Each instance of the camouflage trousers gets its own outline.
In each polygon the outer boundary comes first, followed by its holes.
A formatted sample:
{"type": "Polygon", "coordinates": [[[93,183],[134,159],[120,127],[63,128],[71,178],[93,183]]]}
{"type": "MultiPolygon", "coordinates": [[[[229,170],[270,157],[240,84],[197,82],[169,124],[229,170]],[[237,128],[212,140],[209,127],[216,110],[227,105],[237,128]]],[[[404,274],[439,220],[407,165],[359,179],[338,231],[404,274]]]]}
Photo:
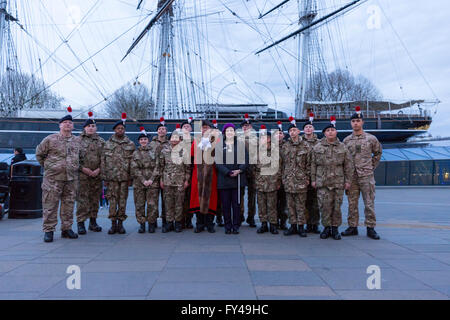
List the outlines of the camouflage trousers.
{"type": "Polygon", "coordinates": [[[314,225],[319,225],[320,221],[320,213],[317,196],[317,190],[309,185],[307,193],[306,206],[306,213],[305,217],[307,222],[307,224],[314,225]]]}
{"type": "Polygon", "coordinates": [[[341,207],[343,199],[344,190],[335,188],[331,189],[325,187],[323,188],[317,188],[317,194],[319,207],[322,218],[322,225],[325,227],[332,227],[330,226],[339,227],[342,223],[342,216],[341,207]]]}
{"type": "Polygon", "coordinates": [[[43,223],[43,232],[51,232],[55,231],[58,220],[58,208],[61,202],[60,210],[61,231],[72,229],[73,219],[73,214],[76,197],[76,193],[78,181],[49,181],[45,177],[42,186],[43,223]]]}
{"type": "Polygon", "coordinates": [[[166,219],[166,213],[164,197],[164,190],[160,188],[158,188],[158,203],[157,207],[159,211],[159,198],[160,200],[159,194],[161,197],[161,212],[160,216],[162,219],[166,219]]]}
{"type": "MultiPolygon", "coordinates": [[[[254,218],[256,211],[256,190],[255,181],[253,177],[249,176],[247,176],[247,207],[248,211],[247,214],[247,218],[254,218]]],[[[241,188],[240,201],[240,210],[241,220],[245,215],[244,216],[245,207],[244,200],[245,192],[245,188],[243,187],[241,188]]]]}
{"type": "Polygon", "coordinates": [[[261,222],[268,222],[271,224],[277,224],[277,191],[269,192],[264,192],[258,191],[257,193],[258,215],[261,222]]]}
{"type": "Polygon", "coordinates": [[[90,218],[97,218],[99,207],[99,198],[102,192],[102,184],[101,180],[97,179],[87,179],[81,180],[80,178],[79,185],[77,195],[77,207],[76,212],[77,222],[83,222],[90,218]]]}
{"type": "Polygon", "coordinates": [[[307,192],[305,188],[305,190],[297,193],[290,193],[286,192],[287,204],[289,215],[289,224],[293,225],[297,224],[302,225],[306,223],[305,216],[305,208],[307,192]]]}
{"type": "Polygon", "coordinates": [[[175,221],[178,222],[182,222],[183,218],[183,207],[184,201],[185,191],[183,187],[171,186],[164,186],[164,199],[166,211],[166,221],[171,222],[175,221]]]}
{"type": "Polygon", "coordinates": [[[135,213],[137,221],[140,225],[147,221],[150,223],[156,223],[158,216],[158,205],[159,189],[155,188],[134,188],[133,192],[135,207],[135,213]],[[146,213],[146,206],[147,208],[147,216],[146,213]]]}
{"type": "Polygon", "coordinates": [[[109,210],[109,214],[108,218],[112,220],[119,220],[123,221],[127,219],[126,212],[126,207],[128,195],[128,181],[108,181],[107,192],[107,198],[110,204],[109,210]]]}
{"type": "Polygon", "coordinates": [[[287,221],[288,217],[286,210],[287,204],[286,206],[287,201],[286,197],[286,193],[282,185],[281,187],[277,192],[277,218],[281,221],[287,221]]]}
{"type": "Polygon", "coordinates": [[[359,215],[358,204],[360,195],[361,193],[364,202],[365,226],[373,228],[376,226],[376,217],[374,208],[375,192],[375,180],[373,175],[359,178],[354,178],[351,184],[350,188],[346,193],[348,200],[348,225],[351,227],[357,227],[359,223],[359,215]]]}

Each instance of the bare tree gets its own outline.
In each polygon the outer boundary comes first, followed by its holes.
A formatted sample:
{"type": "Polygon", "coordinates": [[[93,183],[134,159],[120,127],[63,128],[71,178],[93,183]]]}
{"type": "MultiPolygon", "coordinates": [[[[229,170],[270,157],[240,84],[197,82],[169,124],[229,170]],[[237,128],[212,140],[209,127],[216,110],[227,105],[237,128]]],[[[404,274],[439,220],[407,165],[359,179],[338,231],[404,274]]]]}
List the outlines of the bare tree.
{"type": "Polygon", "coordinates": [[[27,109],[60,109],[64,99],[51,91],[42,80],[35,77],[35,76],[8,70],[0,82],[0,115],[5,117],[10,116],[15,116],[18,110],[27,109]]]}
{"type": "Polygon", "coordinates": [[[137,119],[146,119],[153,113],[155,106],[154,102],[151,97],[148,88],[144,85],[138,82],[132,84],[128,83],[117,90],[113,94],[106,104],[106,113],[111,118],[120,118],[122,113],[126,112],[129,117],[137,119]]]}
{"type": "Polygon", "coordinates": [[[347,71],[339,69],[328,74],[324,74],[323,72],[316,73],[313,77],[306,94],[306,99],[310,101],[355,101],[378,100],[382,99],[382,95],[372,82],[368,79],[361,75],[355,77],[347,71]]]}

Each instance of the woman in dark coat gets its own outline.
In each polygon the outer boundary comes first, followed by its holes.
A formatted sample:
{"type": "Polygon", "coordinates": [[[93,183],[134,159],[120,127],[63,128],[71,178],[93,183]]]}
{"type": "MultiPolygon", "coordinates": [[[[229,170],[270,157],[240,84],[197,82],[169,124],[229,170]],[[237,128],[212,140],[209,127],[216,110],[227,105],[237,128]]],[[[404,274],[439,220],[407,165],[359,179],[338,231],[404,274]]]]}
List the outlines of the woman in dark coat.
{"type": "Polygon", "coordinates": [[[217,186],[220,196],[225,225],[225,234],[238,234],[240,223],[240,203],[238,188],[246,187],[247,183],[245,172],[248,166],[249,160],[248,151],[246,150],[244,141],[237,140],[235,132],[235,126],[230,123],[226,123],[222,131],[224,139],[222,144],[216,146],[216,151],[215,158],[218,175],[217,180],[217,186]]]}

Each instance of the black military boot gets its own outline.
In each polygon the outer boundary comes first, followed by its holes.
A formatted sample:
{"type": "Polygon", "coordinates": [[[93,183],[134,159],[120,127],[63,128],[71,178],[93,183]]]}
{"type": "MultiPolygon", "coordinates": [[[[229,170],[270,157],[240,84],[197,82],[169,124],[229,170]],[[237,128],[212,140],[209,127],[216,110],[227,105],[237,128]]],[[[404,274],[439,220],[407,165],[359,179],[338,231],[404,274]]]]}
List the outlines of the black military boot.
{"type": "Polygon", "coordinates": [[[169,224],[170,223],[166,222],[164,223],[163,224],[162,229],[162,233],[166,233],[171,231],[170,230],[169,224]]]}
{"type": "Polygon", "coordinates": [[[297,234],[297,226],[296,224],[292,224],[289,229],[284,231],[284,235],[287,236],[295,234],[297,234]]]}
{"type": "Polygon", "coordinates": [[[380,237],[377,233],[374,228],[367,227],[367,236],[375,240],[379,240],[380,238],[380,237]]]}
{"type": "Polygon", "coordinates": [[[261,227],[257,229],[257,233],[261,234],[269,231],[267,222],[262,222],[261,227]]]}
{"type": "Polygon", "coordinates": [[[340,234],[343,236],[353,236],[358,235],[358,231],[357,227],[348,227],[345,231],[340,234]]]}
{"type": "Polygon", "coordinates": [[[115,234],[117,231],[117,221],[115,220],[111,220],[111,227],[108,231],[108,234],[115,234]]]}
{"type": "Polygon", "coordinates": [[[140,225],[140,229],[139,227],[138,233],[145,233],[145,223],[141,223],[140,225]]]}
{"type": "Polygon", "coordinates": [[[78,222],[77,225],[78,230],[78,234],[82,235],[86,234],[86,230],[85,227],[84,222],[78,222]]]}
{"type": "Polygon", "coordinates": [[[163,227],[166,223],[167,222],[165,217],[163,217],[162,220],[162,225],[163,227]]]}
{"type": "Polygon", "coordinates": [[[101,232],[102,230],[102,229],[98,224],[97,226],[96,219],[97,218],[90,218],[89,226],[89,230],[96,232],[101,232]]]}
{"type": "Polygon", "coordinates": [[[182,232],[182,226],[181,222],[175,222],[175,232],[177,233],[182,232]]]}
{"type": "Polygon", "coordinates": [[[44,237],[44,242],[53,242],[53,233],[54,235],[53,231],[49,231],[51,232],[45,232],[44,237]]]}
{"type": "Polygon", "coordinates": [[[169,232],[172,231],[176,230],[175,229],[174,227],[174,223],[173,221],[171,222],[167,222],[167,224],[169,232]]]}
{"type": "Polygon", "coordinates": [[[206,217],[206,221],[207,229],[209,233],[215,233],[214,225],[214,216],[210,214],[207,214],[206,217]]]}
{"type": "Polygon", "coordinates": [[[223,227],[224,225],[223,221],[223,217],[221,216],[216,216],[216,223],[219,227],[223,227]]]}
{"type": "Polygon", "coordinates": [[[305,232],[307,233],[311,233],[312,231],[312,225],[311,224],[307,224],[305,232]]]}
{"type": "Polygon", "coordinates": [[[117,232],[120,234],[125,234],[126,232],[125,228],[123,226],[123,222],[122,220],[118,220],[117,228],[117,232]]]}
{"type": "Polygon", "coordinates": [[[270,224],[270,232],[273,234],[278,234],[277,225],[275,224],[270,224]]]}
{"type": "Polygon", "coordinates": [[[196,219],[196,226],[194,230],[195,233],[199,233],[203,231],[204,231],[205,225],[205,215],[203,214],[198,213],[196,219]]]}
{"type": "Polygon", "coordinates": [[[300,237],[307,237],[307,234],[304,228],[304,225],[300,224],[298,226],[298,233],[300,237]]]}
{"type": "Polygon", "coordinates": [[[254,217],[248,217],[246,220],[247,224],[252,228],[255,228],[256,226],[255,222],[254,217]]]}
{"type": "Polygon", "coordinates": [[[336,240],[341,240],[341,235],[338,230],[338,227],[333,227],[335,226],[331,227],[331,236],[336,240]]]}
{"type": "Polygon", "coordinates": [[[155,233],[155,230],[157,226],[156,227],[156,222],[154,223],[149,223],[148,230],[149,233],[155,233]]]}
{"type": "Polygon", "coordinates": [[[285,218],[281,218],[280,221],[279,226],[280,230],[286,230],[287,228],[286,224],[286,220],[285,218]]]}
{"type": "Polygon", "coordinates": [[[311,232],[315,234],[320,234],[321,232],[318,225],[312,225],[312,227],[311,232]]]}
{"type": "Polygon", "coordinates": [[[325,227],[323,231],[321,232],[320,237],[322,239],[326,239],[330,236],[331,232],[331,228],[329,227],[325,227]]]}
{"type": "Polygon", "coordinates": [[[67,229],[69,230],[65,230],[61,232],[61,237],[64,238],[76,239],[78,238],[78,234],[75,233],[71,230],[73,229],[67,229]]]}

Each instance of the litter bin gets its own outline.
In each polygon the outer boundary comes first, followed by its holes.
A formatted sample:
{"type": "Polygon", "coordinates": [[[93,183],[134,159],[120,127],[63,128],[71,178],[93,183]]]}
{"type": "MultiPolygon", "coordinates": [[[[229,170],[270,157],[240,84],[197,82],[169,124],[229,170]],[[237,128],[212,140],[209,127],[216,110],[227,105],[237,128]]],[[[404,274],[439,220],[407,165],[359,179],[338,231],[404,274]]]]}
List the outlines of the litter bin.
{"type": "Polygon", "coordinates": [[[10,198],[8,218],[15,219],[38,218],[42,217],[43,212],[42,205],[42,191],[41,187],[43,179],[43,171],[38,161],[30,161],[28,160],[17,163],[12,166],[12,175],[10,183],[10,198]]]}

